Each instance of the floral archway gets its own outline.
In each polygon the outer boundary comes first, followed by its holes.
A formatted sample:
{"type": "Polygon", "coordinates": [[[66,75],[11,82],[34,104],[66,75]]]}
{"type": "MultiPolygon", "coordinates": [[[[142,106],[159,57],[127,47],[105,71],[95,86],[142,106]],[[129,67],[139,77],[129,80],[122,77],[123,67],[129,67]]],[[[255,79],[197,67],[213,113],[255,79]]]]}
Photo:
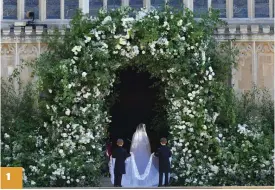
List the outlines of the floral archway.
{"type": "Polygon", "coordinates": [[[218,116],[218,92],[223,90],[222,85],[225,78],[221,72],[232,65],[217,65],[218,55],[213,54],[217,45],[212,35],[215,28],[220,22],[214,14],[196,22],[191,12],[186,9],[184,13],[174,12],[168,7],[163,11],[143,11],[135,12],[128,8],[121,8],[110,12],[100,11],[97,18],[90,18],[79,13],[71,23],[70,28],[63,37],[57,34],[48,39],[50,51],[42,55],[37,62],[37,71],[39,88],[48,95],[40,103],[41,109],[45,110],[44,128],[40,129],[46,134],[40,144],[43,157],[37,163],[38,169],[43,171],[51,186],[93,186],[99,183],[100,172],[103,162],[103,145],[106,134],[106,127],[111,120],[108,111],[104,103],[111,90],[116,78],[115,72],[129,66],[136,66],[151,73],[155,77],[161,79],[165,85],[165,97],[169,102],[167,107],[169,131],[169,140],[173,154],[172,166],[173,170],[173,179],[182,185],[205,185],[211,183],[212,178],[218,173],[216,158],[218,154],[219,130],[215,124],[215,120],[218,116]],[[47,150],[51,150],[51,154],[46,154],[47,150]],[[214,75],[220,71],[220,75],[214,75]]]}

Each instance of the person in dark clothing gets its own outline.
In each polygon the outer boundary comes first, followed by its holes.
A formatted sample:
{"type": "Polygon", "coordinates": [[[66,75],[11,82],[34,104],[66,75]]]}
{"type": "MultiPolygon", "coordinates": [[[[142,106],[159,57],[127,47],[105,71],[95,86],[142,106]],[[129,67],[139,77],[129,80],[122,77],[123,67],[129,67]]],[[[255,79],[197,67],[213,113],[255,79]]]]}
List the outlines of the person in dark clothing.
{"type": "Polygon", "coordinates": [[[172,155],[170,148],[166,146],[167,142],[167,139],[165,138],[161,138],[160,141],[160,145],[161,143],[160,149],[159,147],[156,153],[155,151],[155,156],[158,157],[159,157],[159,186],[163,186],[163,173],[165,176],[165,186],[168,186],[168,175],[171,171],[170,163],[170,159],[172,155]]]}
{"type": "Polygon", "coordinates": [[[125,159],[126,161],[127,157],[132,156],[122,147],[124,143],[125,142],[121,139],[118,139],[117,142],[118,147],[113,151],[112,158],[113,158],[117,159],[115,160],[114,175],[115,175],[114,184],[115,187],[122,187],[121,185],[122,175],[126,173],[125,168],[125,159]]]}

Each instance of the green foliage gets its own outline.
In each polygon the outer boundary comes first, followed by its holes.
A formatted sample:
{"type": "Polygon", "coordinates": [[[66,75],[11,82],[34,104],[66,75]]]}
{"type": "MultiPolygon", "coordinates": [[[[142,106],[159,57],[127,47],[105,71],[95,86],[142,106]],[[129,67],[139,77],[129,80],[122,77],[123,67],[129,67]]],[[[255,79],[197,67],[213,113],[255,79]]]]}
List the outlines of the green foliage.
{"type": "Polygon", "coordinates": [[[29,166],[36,165],[36,162],[38,154],[38,136],[36,136],[42,124],[42,119],[39,112],[37,108],[37,94],[36,90],[31,83],[24,86],[20,83],[18,83],[14,80],[12,81],[1,80],[1,133],[1,148],[2,146],[1,155],[1,166],[13,166],[24,167],[27,174],[31,172],[29,166]],[[14,84],[17,83],[19,88],[15,90],[14,84]]]}
{"type": "Polygon", "coordinates": [[[100,11],[97,18],[92,19],[78,11],[70,25],[70,29],[63,35],[57,31],[45,39],[50,49],[36,60],[34,67],[38,78],[38,89],[33,90],[32,86],[27,87],[19,96],[6,85],[2,89],[2,137],[4,145],[8,145],[13,148],[3,151],[3,164],[22,165],[28,178],[26,185],[46,187],[69,187],[98,186],[104,161],[102,148],[106,134],[106,127],[110,122],[108,112],[116,97],[116,93],[112,94],[111,89],[117,79],[116,73],[130,66],[149,72],[161,82],[159,98],[163,104],[157,106],[158,117],[153,120],[154,127],[169,128],[169,141],[173,154],[173,177],[175,185],[271,185],[273,173],[270,163],[271,157],[274,121],[270,120],[274,112],[271,102],[266,97],[257,102],[253,96],[246,96],[240,100],[234,95],[234,91],[226,85],[235,61],[236,50],[231,47],[229,43],[218,43],[213,36],[214,29],[224,23],[219,20],[215,11],[200,20],[194,20],[192,11],[186,10],[184,15],[181,11],[173,12],[168,6],[163,11],[137,12],[124,7],[110,12],[100,11]],[[244,134],[239,125],[247,124],[249,131],[244,134]],[[37,91],[44,96],[37,101],[37,91]],[[15,149],[18,144],[24,145],[19,150],[15,149]],[[257,174],[253,174],[253,167],[256,168],[257,174]],[[249,160],[254,156],[258,161],[249,160]],[[32,157],[24,156],[29,152],[32,157]],[[17,150],[16,155],[11,150],[17,150]],[[257,133],[261,138],[255,137],[257,133]],[[136,15],[134,19],[130,15],[136,15]],[[166,116],[166,122],[162,121],[166,116]]]}

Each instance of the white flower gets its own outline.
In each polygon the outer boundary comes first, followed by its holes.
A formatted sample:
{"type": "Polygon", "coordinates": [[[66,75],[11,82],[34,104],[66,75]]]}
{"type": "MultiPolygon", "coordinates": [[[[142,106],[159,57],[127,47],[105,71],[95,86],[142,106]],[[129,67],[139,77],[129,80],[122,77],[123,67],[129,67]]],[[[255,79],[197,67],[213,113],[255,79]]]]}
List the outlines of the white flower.
{"type": "Polygon", "coordinates": [[[121,49],[121,46],[118,44],[114,47],[119,50],[121,49]]]}
{"type": "Polygon", "coordinates": [[[79,183],[81,181],[78,179],[76,179],[76,182],[79,183]]]}
{"type": "Polygon", "coordinates": [[[10,137],[6,132],[4,135],[5,138],[9,138],[10,137]]]}
{"type": "Polygon", "coordinates": [[[89,93],[84,94],[83,97],[87,99],[91,94],[92,93],[87,92],[89,93]]]}
{"type": "Polygon", "coordinates": [[[177,26],[182,26],[183,22],[183,20],[179,20],[177,23],[177,26]]]}
{"type": "Polygon", "coordinates": [[[211,72],[213,72],[213,70],[211,66],[209,68],[210,73],[211,72]]]}
{"type": "Polygon", "coordinates": [[[87,75],[87,73],[86,72],[82,72],[82,77],[86,77],[87,75]]]}
{"type": "Polygon", "coordinates": [[[186,27],[182,27],[183,32],[186,32],[186,27]]]}
{"type": "Polygon", "coordinates": [[[109,22],[113,20],[112,19],[110,16],[107,16],[107,18],[106,16],[102,22],[102,25],[104,25],[109,22]]]}
{"type": "Polygon", "coordinates": [[[47,90],[50,92],[48,93],[52,93],[52,90],[51,89],[47,90]]]}
{"type": "Polygon", "coordinates": [[[163,25],[163,27],[169,26],[169,24],[166,20],[163,25]]]}
{"type": "Polygon", "coordinates": [[[211,165],[211,170],[216,174],[217,174],[219,170],[218,166],[214,165],[212,167],[211,165]]]}
{"type": "Polygon", "coordinates": [[[219,115],[219,114],[215,112],[213,118],[214,123],[215,122],[217,118],[219,115]]]}
{"type": "Polygon", "coordinates": [[[127,40],[122,38],[119,39],[119,44],[124,45],[126,45],[127,44],[127,40]]]}
{"type": "Polygon", "coordinates": [[[35,185],[36,183],[36,181],[35,183],[32,179],[31,181],[31,185],[35,185]]]}
{"type": "Polygon", "coordinates": [[[75,46],[72,50],[72,51],[75,55],[79,54],[77,53],[80,52],[82,48],[81,46],[75,46]]]}
{"type": "Polygon", "coordinates": [[[199,150],[196,150],[196,153],[199,153],[199,150]]]}
{"type": "Polygon", "coordinates": [[[68,117],[69,116],[71,112],[70,109],[66,109],[65,113],[68,117]]]}
{"type": "Polygon", "coordinates": [[[91,41],[91,37],[87,36],[85,36],[85,41],[83,42],[87,43],[91,41]]]}
{"type": "Polygon", "coordinates": [[[220,139],[221,138],[224,136],[221,134],[218,135],[220,139]]]}

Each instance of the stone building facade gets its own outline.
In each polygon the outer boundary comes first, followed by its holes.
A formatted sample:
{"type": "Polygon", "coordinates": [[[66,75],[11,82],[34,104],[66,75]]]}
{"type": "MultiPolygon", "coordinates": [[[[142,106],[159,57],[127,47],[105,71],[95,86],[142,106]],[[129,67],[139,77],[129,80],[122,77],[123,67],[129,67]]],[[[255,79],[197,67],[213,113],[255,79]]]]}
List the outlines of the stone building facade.
{"type": "MultiPolygon", "coordinates": [[[[186,7],[194,11],[195,16],[199,18],[201,14],[206,12],[210,7],[220,10],[220,17],[229,23],[227,27],[217,29],[215,36],[220,41],[225,41],[229,39],[235,39],[231,46],[238,47],[239,51],[238,60],[238,68],[232,70],[233,77],[231,83],[237,92],[244,92],[249,90],[255,85],[268,88],[274,98],[274,9],[275,5],[274,0],[171,0],[168,2],[171,6],[180,7],[186,7]]],[[[29,61],[35,58],[40,54],[47,50],[47,45],[41,42],[42,33],[51,34],[56,26],[61,30],[62,26],[68,24],[76,8],[80,8],[85,13],[95,16],[99,8],[112,9],[121,6],[130,6],[134,8],[139,8],[144,7],[148,9],[161,7],[165,0],[2,0],[0,4],[1,34],[1,76],[5,78],[12,73],[13,69],[25,61],[29,61]],[[42,24],[46,24],[47,28],[39,25],[35,28],[27,26],[11,28],[16,21],[18,25],[23,25],[27,21],[25,13],[32,10],[35,14],[35,23],[42,24]]],[[[22,79],[26,81],[30,80],[31,68],[26,68],[21,74],[22,79]]]]}

